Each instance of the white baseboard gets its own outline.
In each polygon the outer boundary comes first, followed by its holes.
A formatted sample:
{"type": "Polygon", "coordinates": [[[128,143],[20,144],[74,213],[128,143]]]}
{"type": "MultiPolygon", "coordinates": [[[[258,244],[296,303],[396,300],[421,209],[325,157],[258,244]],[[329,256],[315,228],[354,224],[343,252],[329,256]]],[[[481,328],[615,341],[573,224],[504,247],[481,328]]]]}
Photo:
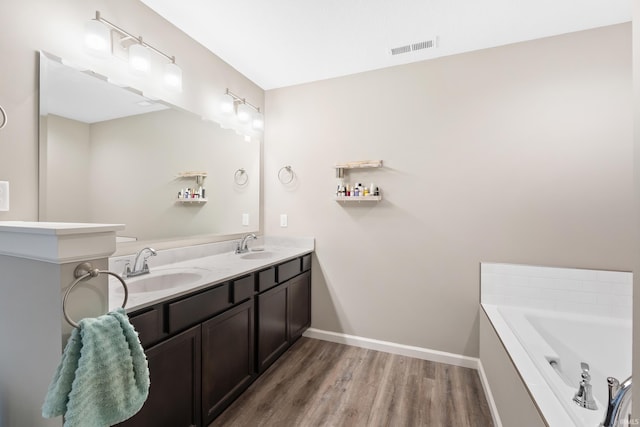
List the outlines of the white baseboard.
{"type": "Polygon", "coordinates": [[[468,368],[477,369],[488,403],[494,423],[495,427],[502,427],[493,396],[491,393],[487,378],[481,363],[480,359],[452,353],[401,344],[328,331],[321,330],[313,328],[308,328],[302,336],[363,348],[395,354],[468,368]]]}
{"type": "Polygon", "coordinates": [[[309,328],[303,335],[307,337],[369,349],[426,360],[458,366],[476,369],[478,368],[479,359],[461,355],[418,347],[400,344],[384,341],[328,331],[321,330],[313,328],[309,328]]]}
{"type": "Polygon", "coordinates": [[[496,404],[491,391],[487,377],[480,359],[478,359],[478,372],[484,392],[485,393],[495,427],[502,427],[501,419],[500,419],[496,404]]]}

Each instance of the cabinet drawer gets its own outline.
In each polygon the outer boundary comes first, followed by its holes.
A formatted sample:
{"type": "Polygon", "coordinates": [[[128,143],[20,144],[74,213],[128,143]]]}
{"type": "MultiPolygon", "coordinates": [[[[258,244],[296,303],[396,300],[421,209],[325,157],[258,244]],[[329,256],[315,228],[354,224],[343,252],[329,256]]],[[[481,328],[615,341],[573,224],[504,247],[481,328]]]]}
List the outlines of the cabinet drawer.
{"type": "Polygon", "coordinates": [[[302,271],[306,271],[311,269],[311,254],[307,254],[302,257],[302,271]]]}
{"type": "Polygon", "coordinates": [[[257,291],[261,292],[270,288],[277,284],[276,279],[276,270],[274,266],[270,268],[262,271],[258,273],[257,291]]]}
{"type": "Polygon", "coordinates": [[[233,281],[232,284],[232,303],[235,304],[250,298],[252,297],[254,292],[255,286],[255,282],[254,275],[250,275],[233,281]]]}
{"type": "Polygon", "coordinates": [[[172,333],[191,325],[199,322],[231,306],[230,293],[230,288],[228,282],[215,288],[173,303],[168,303],[168,321],[169,333],[172,333]]]}
{"type": "Polygon", "coordinates": [[[154,307],[144,311],[143,311],[138,314],[133,314],[130,318],[130,322],[138,333],[140,341],[143,347],[147,347],[148,345],[159,341],[163,334],[162,329],[162,311],[158,308],[154,307]]]}
{"type": "Polygon", "coordinates": [[[301,272],[301,263],[300,258],[296,258],[296,259],[286,262],[277,266],[277,278],[279,284],[295,276],[301,272]]]}

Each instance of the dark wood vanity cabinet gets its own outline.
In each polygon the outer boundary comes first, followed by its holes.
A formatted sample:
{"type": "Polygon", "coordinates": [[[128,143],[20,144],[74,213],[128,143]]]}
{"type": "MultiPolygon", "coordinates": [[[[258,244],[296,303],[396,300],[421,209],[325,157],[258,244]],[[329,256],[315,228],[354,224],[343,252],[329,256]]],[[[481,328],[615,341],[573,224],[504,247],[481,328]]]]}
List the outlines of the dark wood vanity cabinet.
{"type": "MultiPolygon", "coordinates": [[[[259,373],[263,372],[311,325],[311,292],[310,255],[282,264],[276,267],[278,285],[257,295],[257,369],[259,373]]],[[[259,282],[257,288],[261,288],[259,282]]]]}
{"type": "Polygon", "coordinates": [[[310,271],[308,271],[295,278],[290,280],[288,287],[287,303],[288,307],[288,339],[291,344],[300,337],[303,333],[311,324],[311,276],[310,271]]]}
{"type": "Polygon", "coordinates": [[[127,427],[141,427],[164,426],[189,427],[201,425],[200,397],[201,391],[201,337],[200,326],[196,326],[145,350],[147,356],[150,374],[150,387],[148,399],[137,414],[119,425],[127,427]]]}
{"type": "Polygon", "coordinates": [[[256,374],[254,367],[254,317],[253,300],[251,299],[207,321],[202,324],[202,387],[203,425],[207,425],[247,388],[253,380],[256,374]]]}
{"type": "Polygon", "coordinates": [[[286,285],[282,285],[269,290],[257,296],[257,322],[258,336],[257,340],[258,344],[258,372],[262,373],[269,366],[287,349],[289,344],[287,322],[287,299],[288,289],[286,285]]]}
{"type": "Polygon", "coordinates": [[[299,337],[310,324],[311,304],[310,254],[308,254],[252,274],[241,276],[203,290],[130,313],[130,320],[138,332],[149,362],[151,386],[147,401],[139,413],[120,425],[128,427],[151,426],[191,427],[206,426],[230,404],[271,364],[299,337]]]}

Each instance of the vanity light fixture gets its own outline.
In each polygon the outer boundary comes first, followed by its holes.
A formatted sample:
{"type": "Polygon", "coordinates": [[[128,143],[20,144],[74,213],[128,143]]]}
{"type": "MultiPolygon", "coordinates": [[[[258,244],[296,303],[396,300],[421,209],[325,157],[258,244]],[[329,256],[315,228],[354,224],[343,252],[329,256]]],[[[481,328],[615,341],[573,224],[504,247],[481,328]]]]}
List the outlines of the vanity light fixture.
{"type": "Polygon", "coordinates": [[[222,98],[220,106],[222,112],[226,114],[232,113],[235,111],[238,121],[243,124],[251,122],[252,129],[260,131],[264,126],[264,117],[259,107],[252,104],[245,99],[233,93],[227,88],[222,98]]]}
{"type": "Polygon", "coordinates": [[[129,60],[129,64],[132,70],[136,72],[143,73],[149,73],[151,66],[151,58],[150,51],[142,44],[143,42],[140,37],[139,43],[135,43],[128,47],[129,60]]]}
{"type": "Polygon", "coordinates": [[[255,130],[263,130],[264,126],[264,116],[260,111],[259,108],[253,116],[252,124],[252,128],[255,130]]]}
{"type": "Polygon", "coordinates": [[[220,105],[221,111],[225,114],[230,114],[234,112],[235,104],[235,98],[230,94],[228,88],[227,91],[223,96],[220,105]]]}
{"type": "Polygon", "coordinates": [[[131,69],[137,72],[149,72],[151,68],[151,51],[163,57],[170,62],[164,67],[163,78],[164,82],[168,88],[178,91],[182,91],[182,70],[175,63],[175,57],[166,54],[149,44],[143,41],[142,37],[137,37],[128,32],[107,20],[102,17],[99,11],[96,11],[95,18],[88,21],[85,27],[85,45],[92,53],[107,56],[113,49],[111,38],[111,33],[114,32],[120,36],[120,42],[129,41],[134,41],[127,47],[129,58],[129,62],[131,69]]]}
{"type": "Polygon", "coordinates": [[[243,100],[243,102],[237,105],[237,114],[238,120],[242,123],[247,123],[251,119],[252,111],[248,105],[247,106],[246,101],[243,100]]]}
{"type": "Polygon", "coordinates": [[[110,29],[101,23],[100,20],[99,12],[96,12],[96,19],[89,20],[85,25],[85,39],[84,37],[85,46],[89,52],[97,56],[103,57],[107,57],[111,50],[110,39],[110,29]]]}

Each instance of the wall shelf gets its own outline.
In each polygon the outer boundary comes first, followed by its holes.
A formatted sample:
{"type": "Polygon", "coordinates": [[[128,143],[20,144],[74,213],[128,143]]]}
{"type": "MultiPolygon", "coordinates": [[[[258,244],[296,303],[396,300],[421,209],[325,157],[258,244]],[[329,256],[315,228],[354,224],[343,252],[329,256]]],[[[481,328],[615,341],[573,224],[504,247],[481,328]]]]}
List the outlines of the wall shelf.
{"type": "Polygon", "coordinates": [[[380,201],[382,200],[382,196],[334,196],[334,200],[338,201],[339,202],[375,202],[380,201]]]}
{"type": "Polygon", "coordinates": [[[382,160],[366,160],[362,161],[355,161],[335,164],[335,169],[345,169],[368,168],[377,168],[382,167],[383,163],[382,160]]]}
{"type": "MultiPolygon", "coordinates": [[[[380,168],[384,165],[382,160],[362,160],[360,161],[354,161],[335,164],[336,176],[340,181],[338,183],[338,190],[334,196],[334,200],[341,202],[377,202],[383,200],[378,187],[375,187],[375,195],[370,193],[365,190],[365,195],[359,195],[357,196],[349,195],[349,184],[346,185],[346,192],[345,190],[345,186],[342,180],[345,176],[345,170],[372,168],[380,168]]],[[[374,190],[372,182],[371,187],[371,193],[374,190]]],[[[363,187],[360,188],[362,191],[363,187]]]]}
{"type": "Polygon", "coordinates": [[[196,204],[201,203],[199,204],[205,203],[209,200],[205,198],[194,198],[184,199],[180,198],[175,200],[176,203],[187,204],[197,203],[196,204]]]}
{"type": "Polygon", "coordinates": [[[195,178],[195,180],[198,185],[202,185],[202,184],[207,176],[207,172],[191,171],[185,171],[187,172],[182,172],[178,173],[177,177],[180,178],[191,179],[195,178]]]}

